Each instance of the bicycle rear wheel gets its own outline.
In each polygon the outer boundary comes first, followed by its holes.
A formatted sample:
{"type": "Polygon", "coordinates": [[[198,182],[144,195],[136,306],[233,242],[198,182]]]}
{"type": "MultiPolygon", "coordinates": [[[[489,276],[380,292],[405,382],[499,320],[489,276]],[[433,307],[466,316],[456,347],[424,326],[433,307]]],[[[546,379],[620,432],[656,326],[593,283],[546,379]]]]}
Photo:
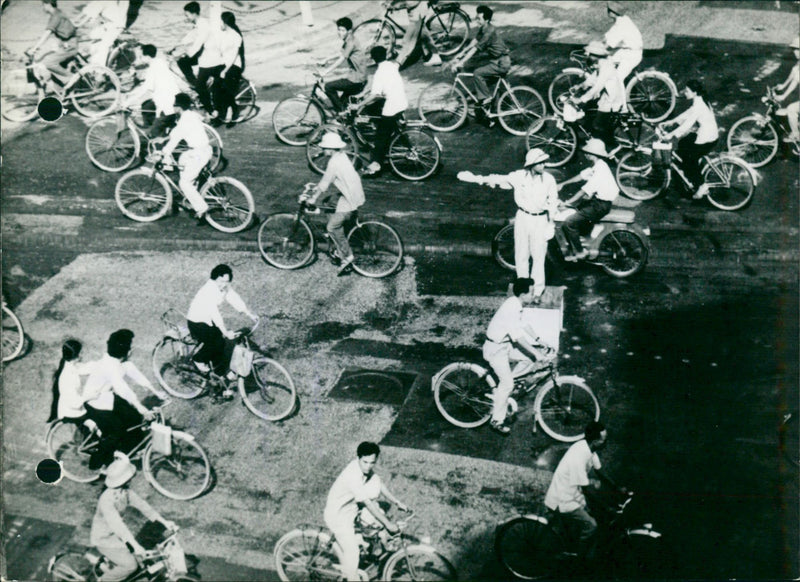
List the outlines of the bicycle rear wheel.
{"type": "Polygon", "coordinates": [[[752,175],[745,165],[736,159],[726,158],[717,158],[710,161],[703,173],[704,183],[709,187],[708,194],[709,203],[722,210],[733,211],[741,209],[749,204],[753,197],[755,186],[752,175]]]}
{"type": "Polygon", "coordinates": [[[353,131],[339,124],[333,123],[321,125],[315,129],[309,137],[306,146],[306,156],[311,169],[323,175],[331,155],[336,151],[344,151],[351,160],[357,169],[358,150],[357,141],[353,131]],[[337,133],[345,143],[346,147],[341,150],[333,150],[320,148],[319,145],[323,135],[329,132],[337,133]]]}
{"type": "Polygon", "coordinates": [[[457,129],[465,122],[468,114],[468,108],[466,96],[455,85],[442,82],[434,82],[423,89],[418,100],[418,111],[420,116],[430,128],[436,131],[447,132],[457,129]]]}
{"type": "Polygon", "coordinates": [[[270,358],[258,355],[254,360],[251,374],[246,378],[239,377],[238,382],[239,391],[245,405],[254,414],[265,420],[276,421],[284,419],[294,411],[297,404],[297,396],[294,382],[288,371],[278,362],[270,358]]]}
{"type": "Polygon", "coordinates": [[[122,124],[115,116],[104,119],[100,119],[90,126],[85,139],[85,150],[91,162],[100,169],[107,172],[120,172],[129,168],[138,158],[140,150],[140,141],[137,132],[133,130],[123,120],[122,124]]]}
{"type": "Polygon", "coordinates": [[[598,420],[600,416],[600,408],[596,397],[583,380],[575,376],[558,376],[550,385],[541,390],[534,403],[534,408],[536,419],[545,433],[557,440],[565,442],[573,442],[583,438],[583,431],[589,421],[598,420]]]}
{"type": "Polygon", "coordinates": [[[482,367],[476,364],[464,363],[451,363],[441,370],[434,378],[433,389],[436,406],[444,418],[453,425],[464,428],[475,428],[487,422],[491,416],[492,402],[491,397],[492,387],[487,383],[488,372],[482,367]]]}
{"type": "Polygon", "coordinates": [[[23,351],[25,341],[25,337],[22,325],[20,321],[12,311],[4,304],[2,306],[2,362],[8,362],[18,357],[23,351]]]}
{"type": "Polygon", "coordinates": [[[170,210],[172,203],[172,195],[171,188],[164,177],[148,168],[139,168],[131,171],[122,176],[117,183],[115,189],[115,200],[118,207],[125,216],[139,222],[152,222],[162,217],[170,210]]]}
{"type": "Polygon", "coordinates": [[[419,581],[446,581],[457,580],[457,574],[454,566],[442,554],[431,548],[418,545],[411,545],[397,551],[388,558],[384,566],[382,579],[386,581],[404,581],[408,580],[419,581]]]}
{"type": "Polygon", "coordinates": [[[434,137],[426,129],[412,128],[406,128],[396,135],[390,143],[388,154],[388,161],[393,171],[402,178],[411,181],[419,181],[429,177],[439,168],[440,158],[440,152],[439,145],[434,137]]]}
{"type": "Polygon", "coordinates": [[[324,116],[320,108],[306,97],[295,97],[282,100],[274,109],[272,117],[273,127],[277,137],[282,142],[292,146],[301,146],[306,144],[310,135],[324,122],[324,116]]]}
{"type": "Polygon", "coordinates": [[[541,149],[550,156],[545,165],[549,167],[559,167],[570,161],[573,157],[577,148],[577,137],[574,130],[559,117],[551,116],[543,119],[541,124],[533,124],[526,134],[526,146],[528,151],[534,148],[541,149]]]}
{"type": "Polygon", "coordinates": [[[515,253],[514,224],[508,224],[501,229],[495,236],[492,241],[492,254],[496,261],[504,268],[510,270],[515,270],[515,253]]]}
{"type": "Polygon", "coordinates": [[[208,486],[211,475],[211,466],[205,451],[198,445],[192,436],[179,431],[172,431],[171,450],[170,454],[165,454],[154,449],[152,441],[144,451],[143,470],[146,478],[158,492],[172,499],[181,500],[187,500],[195,498],[202,494],[208,486]]]}
{"type": "Polygon", "coordinates": [[[387,52],[387,59],[391,59],[395,49],[396,37],[394,28],[389,24],[377,19],[370,19],[356,26],[352,31],[352,38],[358,50],[368,55],[371,49],[376,46],[383,46],[387,52]]]}
{"type": "Polygon", "coordinates": [[[315,241],[312,231],[306,222],[293,214],[285,213],[277,213],[269,216],[261,225],[258,232],[258,243],[261,256],[270,264],[281,269],[297,269],[308,263],[312,258],[315,248],[315,241]]]}
{"type": "Polygon", "coordinates": [[[205,215],[206,221],[213,227],[221,232],[230,233],[239,232],[247,228],[251,221],[255,210],[254,201],[252,195],[245,185],[233,178],[224,176],[210,178],[200,191],[201,196],[205,199],[209,206],[208,210],[205,215]]]}
{"type": "Polygon", "coordinates": [[[331,540],[331,536],[326,532],[315,529],[295,529],[282,536],[275,546],[274,553],[276,570],[280,579],[285,582],[306,582],[310,580],[334,582],[340,580],[342,576],[340,565],[341,561],[336,547],[331,540]]]}
{"type": "Polygon", "coordinates": [[[437,52],[442,56],[454,55],[460,51],[469,39],[470,29],[470,19],[462,10],[454,6],[449,6],[438,10],[434,8],[434,13],[426,20],[425,25],[437,52]]]}
{"type": "Polygon", "coordinates": [[[580,85],[586,80],[586,73],[582,70],[578,68],[566,68],[555,77],[548,88],[548,100],[553,110],[563,114],[563,106],[565,99],[571,95],[571,89],[580,85]]]}
{"type": "Polygon", "coordinates": [[[354,257],[353,268],[357,273],[370,278],[380,278],[388,276],[395,272],[401,265],[404,251],[402,242],[396,230],[386,224],[376,221],[368,221],[357,224],[348,235],[348,241],[354,257]]]}
{"type": "Polygon", "coordinates": [[[669,169],[652,166],[650,154],[640,151],[632,151],[625,154],[621,159],[616,170],[616,176],[618,184],[623,194],[631,199],[644,201],[653,199],[664,191],[669,184],[669,169]]]}
{"type": "Polygon", "coordinates": [[[0,79],[0,113],[4,119],[14,122],[23,122],[31,120],[37,116],[39,100],[44,97],[44,93],[37,84],[29,80],[29,73],[26,68],[4,71],[0,79]]]}
{"type": "Polygon", "coordinates": [[[191,399],[197,397],[203,392],[208,381],[199,371],[189,359],[188,356],[194,346],[181,340],[170,337],[164,337],[155,345],[152,356],[152,366],[154,374],[161,386],[171,395],[181,399],[191,399]]]}
{"type": "Polygon", "coordinates": [[[499,526],[495,535],[495,552],[498,560],[508,572],[519,578],[526,579],[537,579],[551,577],[555,572],[556,559],[561,549],[561,543],[544,519],[537,516],[515,518],[499,526]]]}
{"type": "Polygon", "coordinates": [[[254,85],[246,79],[242,78],[239,83],[235,99],[237,115],[232,121],[237,123],[249,120],[253,115],[255,111],[257,97],[254,85]]]}
{"type": "MultiPolygon", "coordinates": [[[[209,140],[209,143],[212,149],[212,156],[207,167],[213,173],[218,169],[222,161],[223,149],[222,139],[216,129],[205,123],[203,125],[209,140]]],[[[177,160],[180,148],[176,148],[174,155],[177,160]]]]}
{"type": "Polygon", "coordinates": [[[532,127],[538,129],[546,113],[546,106],[540,94],[532,88],[525,86],[516,86],[502,94],[497,102],[497,113],[500,124],[507,132],[513,135],[524,136],[532,127]]]}
{"type": "Polygon", "coordinates": [[[99,467],[95,469],[89,467],[92,454],[96,452],[99,444],[99,436],[96,428],[90,429],[82,424],[66,420],[59,420],[51,425],[46,437],[46,442],[49,455],[60,463],[64,476],[73,481],[85,483],[97,480],[101,474],[99,467]]]}
{"type": "Polygon", "coordinates": [[[69,551],[59,554],[52,559],[48,566],[48,581],[56,582],[61,581],[76,582],[85,581],[93,579],[94,569],[94,564],[87,559],[84,553],[73,551],[69,551]]]}
{"type": "Polygon", "coordinates": [[[635,73],[627,85],[626,90],[627,101],[629,109],[639,114],[647,121],[653,123],[666,119],[674,109],[677,97],[677,89],[674,83],[668,75],[657,71],[644,71],[640,73],[635,73]]]}
{"type": "Polygon", "coordinates": [[[118,107],[121,94],[120,83],[115,73],[108,68],[96,65],[87,65],[78,71],[79,78],[68,90],[69,99],[78,113],[89,118],[101,117],[110,113],[118,107]]]}
{"type": "Polygon", "coordinates": [[[727,147],[730,152],[746,161],[754,168],[761,167],[772,161],[777,153],[780,140],[778,133],[773,125],[768,119],[758,115],[751,115],[736,121],[729,131],[727,138],[727,147]]]}

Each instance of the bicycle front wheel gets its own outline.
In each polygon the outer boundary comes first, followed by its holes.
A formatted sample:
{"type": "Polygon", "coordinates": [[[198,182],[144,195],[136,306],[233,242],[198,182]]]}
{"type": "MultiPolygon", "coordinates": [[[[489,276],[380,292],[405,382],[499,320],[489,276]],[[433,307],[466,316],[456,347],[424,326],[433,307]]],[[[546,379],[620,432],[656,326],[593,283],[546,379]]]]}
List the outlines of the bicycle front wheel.
{"type": "Polygon", "coordinates": [[[357,169],[358,148],[356,138],[352,130],[335,123],[321,125],[315,129],[309,137],[306,146],[306,156],[311,169],[323,175],[331,155],[336,151],[344,151],[351,160],[357,169]],[[330,132],[337,133],[345,143],[346,147],[341,150],[335,150],[320,148],[319,144],[324,134],[330,132]]]}
{"type": "Polygon", "coordinates": [[[669,184],[669,174],[667,169],[655,167],[652,164],[650,155],[641,151],[630,151],[621,158],[616,170],[617,182],[623,194],[631,199],[643,201],[651,200],[663,192],[669,184]]]}
{"type": "Polygon", "coordinates": [[[20,320],[4,303],[2,306],[2,362],[7,362],[16,358],[22,353],[25,340],[24,332],[20,320]]]}
{"type": "Polygon", "coordinates": [[[455,85],[442,82],[434,82],[423,89],[418,99],[418,111],[420,116],[430,128],[436,131],[447,132],[452,131],[464,124],[468,114],[467,98],[455,85]]]}
{"type": "Polygon", "coordinates": [[[222,176],[209,179],[200,191],[201,196],[205,199],[209,206],[205,216],[207,222],[217,230],[227,233],[234,233],[242,231],[250,224],[255,210],[254,201],[252,195],[245,185],[234,178],[222,176]]]}
{"type": "Polygon", "coordinates": [[[551,577],[554,572],[557,557],[561,549],[560,542],[544,519],[537,516],[515,518],[499,526],[495,535],[495,552],[498,560],[508,572],[519,578],[526,579],[538,579],[551,577]]]}
{"type": "Polygon", "coordinates": [[[536,419],[545,433],[557,440],[565,442],[573,442],[583,438],[583,431],[589,421],[600,419],[600,407],[595,395],[582,379],[575,376],[558,376],[550,385],[546,387],[538,394],[534,404],[536,419]]]}
{"type": "Polygon", "coordinates": [[[597,261],[607,273],[615,277],[622,278],[634,275],[643,269],[648,259],[649,252],[647,244],[637,233],[629,230],[615,230],[605,235],[598,245],[599,254],[597,261]]]}
{"type": "Polygon", "coordinates": [[[540,94],[532,88],[525,86],[516,86],[502,94],[497,103],[497,109],[498,121],[505,130],[513,135],[524,136],[532,127],[538,129],[546,113],[546,106],[540,94]]]}
{"type": "Polygon", "coordinates": [[[391,59],[395,48],[396,36],[394,28],[387,23],[377,19],[370,19],[360,24],[353,29],[352,34],[352,38],[358,50],[365,54],[369,54],[372,47],[379,46],[383,46],[387,52],[387,59],[391,59]]]}
{"type": "Polygon", "coordinates": [[[708,200],[714,206],[722,210],[731,211],[742,209],[751,202],[754,192],[755,186],[752,175],[746,166],[738,160],[729,158],[717,158],[710,161],[703,173],[703,179],[708,188],[708,200]]]}
{"type": "Polygon", "coordinates": [[[430,134],[428,130],[415,128],[406,128],[392,139],[388,153],[388,161],[393,171],[402,178],[411,181],[419,181],[429,177],[439,168],[440,158],[440,152],[439,145],[434,137],[430,134]]]}
{"type": "Polygon", "coordinates": [[[189,500],[197,497],[205,491],[209,483],[211,475],[211,466],[205,451],[198,445],[192,436],[179,431],[172,431],[171,448],[170,454],[156,451],[151,441],[144,453],[143,470],[146,478],[158,492],[172,499],[181,500],[189,500]]]}
{"type": "Polygon", "coordinates": [[[87,559],[84,552],[69,551],[57,555],[53,558],[48,566],[48,581],[56,582],[60,581],[77,582],[90,580],[94,578],[94,564],[87,559]]]}
{"type": "Polygon", "coordinates": [[[412,545],[393,553],[387,560],[384,566],[382,579],[387,582],[392,581],[446,581],[457,580],[457,574],[455,568],[448,559],[438,552],[428,547],[412,545]]]}
{"type": "Polygon", "coordinates": [[[340,564],[341,560],[337,549],[328,533],[315,529],[295,529],[282,536],[275,546],[274,553],[276,570],[280,580],[285,582],[328,581],[332,582],[340,580],[342,576],[340,564]]]}
{"type": "Polygon", "coordinates": [[[779,135],[772,123],[764,117],[756,115],[751,115],[736,121],[729,131],[727,138],[727,147],[730,152],[746,161],[754,168],[761,167],[772,161],[777,154],[779,143],[779,135]]]}
{"type": "Polygon", "coordinates": [[[46,444],[50,457],[58,461],[65,477],[73,481],[81,483],[87,483],[97,480],[101,474],[100,468],[90,468],[91,457],[97,450],[99,439],[97,429],[90,429],[82,424],[66,420],[59,420],[51,425],[46,437],[46,444]]]}
{"type": "Polygon", "coordinates": [[[548,100],[553,110],[563,114],[563,106],[566,98],[570,96],[572,88],[581,85],[586,79],[586,73],[582,70],[578,68],[567,68],[555,77],[548,88],[548,100]]]}
{"type": "Polygon", "coordinates": [[[110,113],[118,107],[121,94],[120,83],[115,73],[108,68],[96,65],[88,65],[77,72],[79,78],[68,90],[70,101],[78,113],[89,118],[101,117],[110,113]]]}
{"type": "Polygon", "coordinates": [[[170,337],[164,337],[155,345],[152,356],[152,366],[154,374],[161,386],[172,396],[182,399],[189,399],[196,398],[204,391],[204,387],[208,380],[200,373],[188,357],[194,346],[181,340],[170,337]]]}
{"type": "Polygon", "coordinates": [[[539,148],[550,156],[545,165],[549,167],[559,167],[570,161],[573,157],[577,148],[577,137],[574,130],[559,117],[551,116],[543,119],[541,124],[533,124],[526,134],[526,146],[528,151],[534,148],[539,148]]]}
{"type": "Polygon", "coordinates": [[[674,83],[668,75],[657,71],[644,71],[640,73],[635,73],[626,88],[626,96],[629,109],[639,114],[647,121],[653,123],[666,119],[674,109],[677,98],[677,89],[674,83]]]}
{"type": "Polygon", "coordinates": [[[284,213],[270,215],[261,225],[258,232],[258,243],[261,256],[270,264],[281,269],[297,269],[308,263],[312,258],[315,248],[315,241],[312,231],[306,222],[293,214],[284,213]]]}
{"type": "Polygon", "coordinates": [[[272,118],[274,130],[278,139],[287,145],[296,146],[305,145],[313,131],[323,123],[324,117],[321,109],[313,102],[307,98],[294,96],[278,103],[273,112],[272,118]]]}
{"type": "Polygon", "coordinates": [[[39,102],[44,95],[38,85],[30,81],[27,68],[5,71],[0,78],[0,112],[3,118],[13,122],[24,122],[34,119],[37,115],[39,102]]]}
{"type": "Polygon", "coordinates": [[[492,241],[492,254],[496,261],[504,268],[510,270],[515,270],[515,253],[514,224],[508,224],[501,229],[495,236],[492,241]]]}
{"type": "Polygon", "coordinates": [[[265,420],[278,421],[288,417],[295,409],[297,402],[296,387],[290,374],[282,365],[273,359],[258,355],[254,360],[251,374],[246,378],[239,377],[238,382],[239,391],[245,405],[255,415],[265,420]]]}
{"type": "Polygon", "coordinates": [[[120,172],[129,168],[138,158],[140,151],[140,142],[138,133],[130,128],[128,124],[112,117],[101,119],[92,124],[87,132],[85,140],[85,150],[91,162],[100,169],[107,172],[120,172]]]}
{"type": "Polygon", "coordinates": [[[442,56],[454,55],[460,51],[469,39],[470,31],[470,18],[460,9],[454,6],[446,6],[438,11],[434,6],[434,13],[426,20],[425,25],[437,52],[442,56]]]}
{"type": "Polygon", "coordinates": [[[171,188],[164,177],[148,168],[139,168],[131,171],[122,176],[118,181],[115,188],[115,200],[118,207],[125,216],[139,222],[152,222],[162,217],[170,210],[172,203],[172,195],[171,188]]]}
{"type": "Polygon", "coordinates": [[[439,411],[446,420],[456,426],[463,428],[475,428],[487,422],[491,416],[492,402],[491,398],[492,388],[487,381],[488,371],[476,364],[464,363],[453,363],[442,369],[434,378],[433,390],[435,403],[439,411]]]}
{"type": "Polygon", "coordinates": [[[395,272],[400,266],[403,258],[404,250],[402,242],[396,230],[386,224],[376,221],[367,221],[357,224],[348,235],[348,242],[351,248],[354,258],[352,265],[354,270],[361,275],[372,278],[380,278],[388,276],[395,272]]]}

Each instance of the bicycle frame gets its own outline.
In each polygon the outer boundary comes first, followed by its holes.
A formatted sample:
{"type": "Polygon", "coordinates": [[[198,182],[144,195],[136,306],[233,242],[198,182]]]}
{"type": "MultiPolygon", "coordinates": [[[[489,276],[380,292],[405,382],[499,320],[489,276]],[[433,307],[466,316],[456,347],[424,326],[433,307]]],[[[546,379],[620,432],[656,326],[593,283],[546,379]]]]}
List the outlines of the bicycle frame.
{"type": "MultiPolygon", "coordinates": [[[[463,80],[465,78],[474,78],[474,73],[460,72],[455,75],[454,86],[457,85],[465,92],[468,99],[474,103],[478,103],[478,98],[472,93],[463,80]]],[[[511,89],[505,78],[501,76],[498,79],[494,87],[491,98],[492,102],[496,101],[501,84],[503,85],[503,89],[507,91],[511,89]]],[[[495,115],[497,114],[490,114],[490,116],[495,115]]]]}

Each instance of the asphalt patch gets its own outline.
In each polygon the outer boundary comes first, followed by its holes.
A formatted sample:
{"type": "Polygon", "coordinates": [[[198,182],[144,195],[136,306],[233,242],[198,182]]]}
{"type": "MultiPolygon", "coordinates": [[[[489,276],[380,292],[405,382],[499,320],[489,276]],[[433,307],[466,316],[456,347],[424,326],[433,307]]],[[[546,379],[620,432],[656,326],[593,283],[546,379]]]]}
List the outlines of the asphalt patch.
{"type": "Polygon", "coordinates": [[[330,398],[402,406],[418,374],[403,372],[362,369],[351,369],[343,372],[329,393],[330,398]]]}
{"type": "Polygon", "coordinates": [[[46,578],[46,569],[49,559],[56,554],[63,551],[71,544],[75,529],[74,526],[48,522],[32,518],[20,517],[5,513],[3,530],[4,536],[5,579],[12,580],[42,580],[46,578]]]}

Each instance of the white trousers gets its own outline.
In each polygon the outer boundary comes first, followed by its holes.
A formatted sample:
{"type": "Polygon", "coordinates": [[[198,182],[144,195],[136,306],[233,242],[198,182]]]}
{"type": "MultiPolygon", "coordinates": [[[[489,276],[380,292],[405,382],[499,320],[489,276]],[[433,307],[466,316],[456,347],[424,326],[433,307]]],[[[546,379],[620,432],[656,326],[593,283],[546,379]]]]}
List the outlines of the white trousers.
{"type": "Polygon", "coordinates": [[[194,182],[202,169],[209,163],[212,154],[210,146],[208,149],[196,149],[189,150],[181,154],[178,162],[181,167],[179,185],[182,191],[196,213],[203,213],[207,211],[209,207],[207,203],[200,194],[194,182]]]}
{"type": "Polygon", "coordinates": [[[342,552],[342,575],[346,581],[359,581],[358,568],[360,554],[360,550],[354,527],[354,519],[345,520],[339,519],[335,516],[325,515],[324,517],[327,526],[333,534],[342,552]]]}
{"type": "Polygon", "coordinates": [[[505,420],[508,408],[508,400],[513,390],[513,373],[511,367],[511,362],[530,360],[521,352],[507,343],[498,344],[487,340],[483,347],[483,356],[498,377],[498,384],[491,395],[493,403],[491,420],[501,423],[505,420]]]}
{"type": "Polygon", "coordinates": [[[94,41],[90,48],[90,54],[89,63],[106,67],[109,52],[114,42],[123,30],[123,28],[106,23],[97,27],[91,31],[90,36],[94,41]]]}
{"type": "Polygon", "coordinates": [[[553,224],[548,221],[546,214],[534,216],[518,210],[515,219],[514,237],[515,243],[515,267],[518,278],[532,278],[534,282],[534,294],[539,295],[545,291],[545,261],[549,239],[553,237],[554,231],[553,224]]]}
{"type": "Polygon", "coordinates": [[[630,75],[633,70],[642,61],[642,50],[620,49],[610,56],[611,61],[617,64],[617,69],[618,77],[624,85],[626,78],[630,75]]]}

